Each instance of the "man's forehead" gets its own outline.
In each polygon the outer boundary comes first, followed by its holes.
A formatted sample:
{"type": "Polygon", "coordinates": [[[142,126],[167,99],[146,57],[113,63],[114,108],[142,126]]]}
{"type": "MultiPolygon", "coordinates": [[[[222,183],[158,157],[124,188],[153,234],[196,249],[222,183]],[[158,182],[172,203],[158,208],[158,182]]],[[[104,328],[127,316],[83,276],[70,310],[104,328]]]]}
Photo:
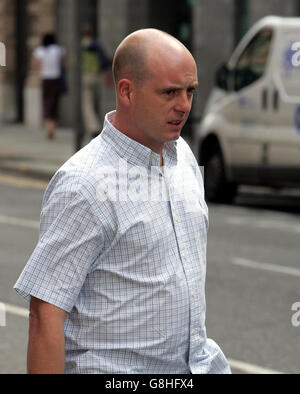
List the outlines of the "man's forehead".
{"type": "Polygon", "coordinates": [[[174,68],[178,65],[184,69],[189,68],[196,68],[196,64],[194,59],[192,55],[186,47],[175,41],[170,40],[165,43],[159,43],[151,48],[147,48],[145,55],[148,63],[153,67],[158,67],[164,69],[170,69],[174,68]]]}
{"type": "Polygon", "coordinates": [[[161,59],[152,63],[152,67],[150,68],[154,77],[160,82],[180,87],[182,83],[195,86],[198,84],[197,69],[195,62],[191,58],[190,61],[186,61],[183,59],[177,59],[173,63],[170,58],[170,62],[165,62],[161,59]]]}
{"type": "Polygon", "coordinates": [[[155,79],[160,78],[165,79],[167,76],[173,80],[172,73],[175,72],[175,81],[179,74],[190,72],[192,79],[197,80],[197,70],[194,59],[188,49],[179,41],[175,38],[163,32],[152,29],[145,29],[133,33],[127,37],[121,45],[117,52],[127,55],[120,58],[120,64],[124,75],[124,70],[128,69],[135,75],[143,73],[142,79],[155,79]],[[137,62],[137,58],[143,61],[137,62]]]}

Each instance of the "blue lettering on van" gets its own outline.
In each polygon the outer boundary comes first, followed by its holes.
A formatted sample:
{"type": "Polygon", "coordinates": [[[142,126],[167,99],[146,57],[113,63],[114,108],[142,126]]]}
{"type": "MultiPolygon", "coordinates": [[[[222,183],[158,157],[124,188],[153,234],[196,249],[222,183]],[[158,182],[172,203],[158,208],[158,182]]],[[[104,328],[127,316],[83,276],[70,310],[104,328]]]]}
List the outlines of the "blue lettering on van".
{"type": "Polygon", "coordinates": [[[289,79],[292,78],[293,72],[294,70],[300,71],[300,65],[298,65],[300,57],[300,53],[298,47],[299,42],[291,41],[290,41],[287,47],[284,49],[282,57],[282,63],[281,67],[282,71],[281,77],[285,79],[289,79]]]}
{"type": "Polygon", "coordinates": [[[295,122],[296,130],[300,135],[300,104],[296,106],[295,115],[295,122]]]}
{"type": "Polygon", "coordinates": [[[248,98],[244,96],[240,96],[238,100],[238,104],[239,108],[244,109],[242,108],[251,109],[253,110],[257,108],[257,106],[256,101],[251,98],[248,98]]]}
{"type": "Polygon", "coordinates": [[[294,67],[300,67],[300,42],[294,42],[292,46],[292,50],[294,51],[294,55],[292,57],[292,63],[294,67]]]}
{"type": "Polygon", "coordinates": [[[284,61],[283,66],[285,71],[289,71],[293,69],[294,67],[292,63],[292,59],[295,53],[296,52],[292,50],[292,44],[293,44],[292,42],[286,50],[285,49],[284,56],[284,61]]]}
{"type": "Polygon", "coordinates": [[[247,103],[247,101],[245,97],[240,97],[238,101],[239,103],[239,107],[244,108],[242,107],[246,107],[247,103]]]}

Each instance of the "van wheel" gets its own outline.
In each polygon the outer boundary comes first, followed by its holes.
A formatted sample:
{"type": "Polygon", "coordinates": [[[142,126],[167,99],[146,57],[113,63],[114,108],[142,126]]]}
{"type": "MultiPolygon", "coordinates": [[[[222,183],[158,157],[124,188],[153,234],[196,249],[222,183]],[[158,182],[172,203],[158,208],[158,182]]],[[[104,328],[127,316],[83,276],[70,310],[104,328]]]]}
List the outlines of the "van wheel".
{"type": "Polygon", "coordinates": [[[226,180],[223,162],[222,158],[220,153],[216,152],[211,155],[206,161],[204,169],[204,175],[205,193],[207,200],[211,202],[226,203],[232,203],[236,195],[237,190],[237,186],[235,183],[231,183],[226,180]]]}

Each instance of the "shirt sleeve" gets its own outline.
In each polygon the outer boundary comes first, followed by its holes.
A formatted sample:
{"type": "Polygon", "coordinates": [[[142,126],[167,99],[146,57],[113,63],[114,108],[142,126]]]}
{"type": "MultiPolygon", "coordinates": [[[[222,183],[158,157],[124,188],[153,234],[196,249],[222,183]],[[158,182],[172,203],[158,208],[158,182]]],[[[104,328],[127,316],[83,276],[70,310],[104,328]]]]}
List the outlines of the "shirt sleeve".
{"type": "Polygon", "coordinates": [[[103,241],[101,224],[96,214],[91,198],[92,193],[86,188],[81,187],[76,191],[53,192],[44,204],[41,215],[40,234],[38,243],[14,287],[17,293],[29,301],[31,295],[70,312],[75,303],[87,275],[101,251],[103,241]]]}

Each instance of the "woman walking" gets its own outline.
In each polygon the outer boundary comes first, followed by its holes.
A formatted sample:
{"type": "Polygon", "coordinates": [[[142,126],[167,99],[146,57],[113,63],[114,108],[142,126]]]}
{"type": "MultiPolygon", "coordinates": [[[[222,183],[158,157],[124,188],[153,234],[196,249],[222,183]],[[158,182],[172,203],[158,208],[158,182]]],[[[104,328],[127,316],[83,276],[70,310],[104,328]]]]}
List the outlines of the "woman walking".
{"type": "Polygon", "coordinates": [[[34,57],[34,68],[39,72],[42,83],[43,112],[43,116],[45,123],[46,134],[50,140],[55,138],[58,119],[58,104],[60,93],[60,84],[62,71],[65,67],[65,62],[64,58],[65,52],[64,48],[57,44],[55,35],[51,33],[48,33],[43,36],[42,45],[36,48],[33,55],[34,57]]]}

